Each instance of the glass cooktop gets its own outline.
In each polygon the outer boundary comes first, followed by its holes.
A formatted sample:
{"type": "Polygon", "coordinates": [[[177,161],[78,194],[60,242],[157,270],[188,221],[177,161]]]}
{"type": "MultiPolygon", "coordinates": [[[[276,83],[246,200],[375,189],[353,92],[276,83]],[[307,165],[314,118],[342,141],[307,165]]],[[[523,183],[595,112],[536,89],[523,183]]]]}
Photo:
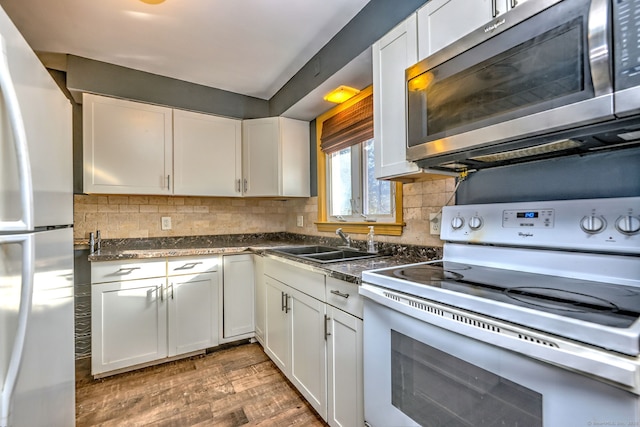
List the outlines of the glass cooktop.
{"type": "Polygon", "coordinates": [[[425,264],[414,264],[409,266],[378,270],[374,273],[415,285],[436,288],[508,304],[519,306],[602,325],[620,328],[628,328],[640,317],[640,288],[591,281],[472,265],[444,261],[425,264]]]}

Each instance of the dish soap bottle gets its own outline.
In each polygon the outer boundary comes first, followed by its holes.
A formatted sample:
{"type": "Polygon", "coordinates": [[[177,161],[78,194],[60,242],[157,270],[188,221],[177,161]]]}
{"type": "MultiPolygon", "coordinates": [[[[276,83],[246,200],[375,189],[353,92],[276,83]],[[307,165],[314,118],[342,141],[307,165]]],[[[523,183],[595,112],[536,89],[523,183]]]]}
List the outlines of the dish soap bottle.
{"type": "Polygon", "coordinates": [[[369,226],[369,231],[367,237],[367,252],[372,253],[377,253],[377,245],[375,241],[374,240],[374,226],[369,226]]]}

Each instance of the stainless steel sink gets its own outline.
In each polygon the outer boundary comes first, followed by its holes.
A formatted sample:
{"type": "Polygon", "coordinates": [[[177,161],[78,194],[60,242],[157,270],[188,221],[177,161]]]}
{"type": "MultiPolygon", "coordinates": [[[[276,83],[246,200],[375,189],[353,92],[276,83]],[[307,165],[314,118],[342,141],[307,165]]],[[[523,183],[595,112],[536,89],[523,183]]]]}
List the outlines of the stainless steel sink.
{"type": "Polygon", "coordinates": [[[278,252],[293,255],[308,255],[321,253],[332,252],[338,250],[337,248],[315,245],[308,246],[303,246],[291,247],[277,248],[272,250],[278,252]]]}
{"type": "Polygon", "coordinates": [[[310,245],[312,246],[293,247],[289,247],[273,249],[273,251],[291,255],[301,259],[311,260],[320,263],[328,263],[345,261],[378,257],[379,255],[353,249],[338,248],[316,245],[310,245]]]}

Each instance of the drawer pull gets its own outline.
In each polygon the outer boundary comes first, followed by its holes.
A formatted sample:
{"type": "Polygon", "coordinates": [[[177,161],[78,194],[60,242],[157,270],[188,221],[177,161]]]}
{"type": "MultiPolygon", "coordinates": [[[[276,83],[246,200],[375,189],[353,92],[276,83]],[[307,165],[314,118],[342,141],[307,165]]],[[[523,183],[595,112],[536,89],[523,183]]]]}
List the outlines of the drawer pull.
{"type": "Polygon", "coordinates": [[[346,299],[349,298],[350,295],[346,293],[343,293],[337,290],[331,290],[330,292],[335,295],[342,297],[346,299]]]}
{"type": "Polygon", "coordinates": [[[180,267],[175,268],[174,271],[177,270],[187,270],[192,269],[196,266],[200,264],[202,264],[202,262],[189,262],[191,263],[187,263],[180,267]]]}
{"type": "Polygon", "coordinates": [[[142,267],[122,267],[116,272],[122,275],[130,274],[131,273],[135,270],[138,270],[142,267]]]}

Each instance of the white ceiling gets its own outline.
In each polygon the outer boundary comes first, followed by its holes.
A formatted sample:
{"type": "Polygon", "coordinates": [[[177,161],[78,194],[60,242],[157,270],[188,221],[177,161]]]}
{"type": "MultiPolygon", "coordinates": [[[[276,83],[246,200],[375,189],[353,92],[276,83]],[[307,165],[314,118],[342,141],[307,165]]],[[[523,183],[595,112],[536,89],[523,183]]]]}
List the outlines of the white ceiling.
{"type": "MultiPolygon", "coordinates": [[[[1,4],[35,51],[75,55],[268,100],[345,25],[367,4],[370,0],[168,0],[155,6],[134,0],[0,0],[1,4]]],[[[365,53],[341,72],[352,81],[370,82],[370,53],[365,53]]],[[[339,79],[340,73],[325,85],[350,84],[339,79]]],[[[317,114],[316,105],[308,114],[317,114]]],[[[310,107],[301,105],[301,112],[310,107]]]]}

